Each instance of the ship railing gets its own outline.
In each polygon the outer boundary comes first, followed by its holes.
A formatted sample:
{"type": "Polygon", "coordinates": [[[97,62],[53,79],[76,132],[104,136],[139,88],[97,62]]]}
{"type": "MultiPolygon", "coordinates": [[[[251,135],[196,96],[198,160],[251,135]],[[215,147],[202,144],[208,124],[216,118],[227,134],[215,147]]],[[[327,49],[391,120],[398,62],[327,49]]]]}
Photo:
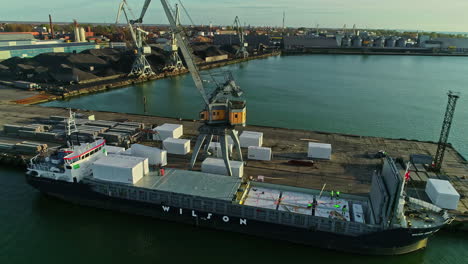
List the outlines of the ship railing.
{"type": "Polygon", "coordinates": [[[409,197],[409,202],[420,206],[424,208],[428,209],[437,213],[440,213],[442,210],[442,208],[436,206],[430,203],[423,201],[422,200],[411,197],[409,197]]]}
{"type": "Polygon", "coordinates": [[[430,203],[411,197],[409,199],[410,203],[412,203],[423,207],[424,208],[434,211],[434,212],[439,213],[443,212],[442,214],[442,218],[443,218],[445,223],[448,224],[450,224],[455,218],[448,213],[448,211],[434,205],[430,203]]]}
{"type": "Polygon", "coordinates": [[[51,165],[39,164],[29,164],[28,167],[30,169],[43,171],[52,172],[58,172],[56,171],[52,171],[53,168],[60,170],[60,172],[64,173],[64,170],[51,165]]]}
{"type": "Polygon", "coordinates": [[[228,202],[221,202],[217,199],[205,198],[154,190],[133,189],[132,187],[119,184],[101,184],[100,180],[92,179],[85,179],[92,181],[93,189],[106,195],[115,196],[122,198],[141,201],[142,200],[152,203],[162,203],[169,206],[178,206],[215,213],[219,214],[251,219],[264,222],[275,223],[305,228],[312,230],[316,230],[339,233],[345,233],[356,236],[367,233],[371,233],[379,230],[378,227],[372,225],[326,218],[325,217],[313,216],[269,209],[265,208],[260,208],[244,205],[232,204],[228,202]]]}
{"type": "Polygon", "coordinates": [[[452,216],[445,210],[442,216],[447,224],[453,223],[451,222],[456,218],[452,216]]]}

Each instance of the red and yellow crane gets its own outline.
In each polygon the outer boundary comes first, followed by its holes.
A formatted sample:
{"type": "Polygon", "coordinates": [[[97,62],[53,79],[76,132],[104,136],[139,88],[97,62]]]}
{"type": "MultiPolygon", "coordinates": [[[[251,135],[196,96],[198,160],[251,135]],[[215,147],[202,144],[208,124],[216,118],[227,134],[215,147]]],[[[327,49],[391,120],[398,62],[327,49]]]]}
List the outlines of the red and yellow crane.
{"type": "Polygon", "coordinates": [[[216,81],[213,77],[211,81],[215,83],[215,88],[212,92],[208,93],[205,87],[199,70],[194,61],[193,52],[189,44],[187,36],[183,28],[176,19],[176,13],[171,8],[167,0],[161,0],[161,2],[175,37],[195,84],[205,103],[205,107],[200,113],[200,118],[203,122],[199,129],[199,133],[190,164],[190,168],[193,168],[202,147],[207,150],[214,136],[219,137],[224,161],[229,175],[232,175],[228,152],[228,137],[231,137],[242,162],[242,157],[239,140],[234,127],[238,125],[245,126],[246,122],[246,101],[238,99],[242,96],[243,92],[233,79],[232,74],[227,73],[222,81],[216,81]]]}

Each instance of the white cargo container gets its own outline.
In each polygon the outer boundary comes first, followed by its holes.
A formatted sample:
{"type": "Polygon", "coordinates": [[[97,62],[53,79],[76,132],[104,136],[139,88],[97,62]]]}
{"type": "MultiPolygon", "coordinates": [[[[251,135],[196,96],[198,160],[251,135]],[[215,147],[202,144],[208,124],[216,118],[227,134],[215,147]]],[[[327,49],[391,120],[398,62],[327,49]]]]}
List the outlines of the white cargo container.
{"type": "Polygon", "coordinates": [[[249,146],[248,149],[248,159],[254,160],[269,161],[271,160],[272,152],[271,148],[263,147],[249,146]]]}
{"type": "Polygon", "coordinates": [[[124,155],[131,156],[132,154],[132,149],[130,148],[122,152],[116,153],[119,155],[124,155]]]}
{"type": "Polygon", "coordinates": [[[460,198],[460,196],[453,186],[451,185],[449,181],[436,179],[429,179],[427,182],[425,191],[431,200],[436,206],[446,209],[450,209],[454,210],[457,209],[460,198]]]}
{"type": "Polygon", "coordinates": [[[94,178],[101,180],[131,184],[134,184],[140,180],[144,175],[143,161],[129,158],[127,156],[117,155],[110,155],[102,158],[93,163],[92,168],[94,178]]]}
{"type": "Polygon", "coordinates": [[[331,158],[332,147],[331,144],[309,142],[308,147],[308,156],[309,158],[322,159],[330,160],[331,158]]]}
{"type": "Polygon", "coordinates": [[[263,143],[263,133],[259,132],[249,131],[243,131],[239,138],[241,147],[246,148],[250,147],[251,146],[261,147],[263,143]]]}
{"type": "Polygon", "coordinates": [[[166,152],[170,154],[184,155],[188,154],[190,151],[190,140],[181,139],[173,138],[166,138],[163,142],[164,149],[168,151],[166,152]]]}
{"type": "Polygon", "coordinates": [[[107,145],[106,144],[105,149],[108,154],[117,154],[125,151],[125,148],[112,146],[107,145]]]}
{"type": "Polygon", "coordinates": [[[131,146],[131,155],[139,157],[144,157],[148,158],[149,162],[149,165],[153,165],[160,166],[158,165],[166,166],[167,164],[167,151],[156,148],[146,146],[138,144],[135,144],[131,146]]]}
{"type": "MultiPolygon", "coordinates": [[[[221,143],[217,142],[211,142],[209,145],[208,149],[212,154],[213,152],[213,156],[216,157],[222,158],[222,156],[221,143]]],[[[229,156],[232,156],[233,150],[233,144],[229,144],[228,142],[228,150],[229,156]]]]}
{"type": "MultiPolygon", "coordinates": [[[[123,155],[125,158],[133,160],[142,162],[143,168],[143,175],[147,175],[149,172],[149,159],[145,157],[140,157],[128,155],[123,155]]],[[[120,153],[118,154],[112,154],[108,156],[110,157],[118,155],[119,157],[120,153]]]]}
{"type": "Polygon", "coordinates": [[[183,125],[177,124],[172,124],[166,123],[160,126],[159,126],[154,129],[154,130],[158,133],[153,135],[153,140],[164,140],[167,138],[180,138],[183,134],[183,125]]]}
{"type": "MultiPolygon", "coordinates": [[[[228,175],[228,173],[223,159],[207,158],[202,163],[201,169],[202,171],[208,173],[224,175],[228,175]]],[[[235,161],[230,161],[232,176],[242,178],[243,174],[244,165],[243,162],[235,161]]]]}

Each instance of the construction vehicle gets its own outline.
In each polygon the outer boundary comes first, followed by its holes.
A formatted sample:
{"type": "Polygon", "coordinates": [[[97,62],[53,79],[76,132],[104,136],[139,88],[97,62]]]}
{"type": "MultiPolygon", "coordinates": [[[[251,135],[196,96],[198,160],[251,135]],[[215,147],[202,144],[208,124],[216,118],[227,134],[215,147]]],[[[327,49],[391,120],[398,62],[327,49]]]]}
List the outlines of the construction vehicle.
{"type": "Polygon", "coordinates": [[[240,161],[242,161],[242,157],[239,140],[235,126],[240,125],[245,126],[246,122],[246,102],[239,99],[242,96],[243,92],[233,79],[232,74],[228,73],[223,75],[223,80],[218,80],[216,75],[210,73],[210,80],[204,81],[214,84],[214,90],[209,93],[205,87],[199,70],[194,61],[194,57],[193,52],[189,44],[188,39],[183,27],[177,23],[176,17],[177,13],[172,10],[167,0],[160,0],[178,44],[195,84],[203,99],[206,107],[200,113],[200,118],[203,123],[199,129],[199,134],[192,156],[190,163],[190,169],[193,169],[198,156],[203,146],[205,153],[211,142],[215,136],[219,138],[224,161],[228,174],[232,177],[232,172],[227,148],[228,144],[228,137],[231,137],[238,153],[240,161]]]}
{"type": "Polygon", "coordinates": [[[250,55],[249,54],[247,50],[248,44],[245,39],[245,36],[244,31],[239,18],[240,17],[236,16],[234,22],[233,29],[235,29],[239,39],[240,45],[239,43],[240,46],[235,55],[238,58],[246,58],[250,55]]]}
{"type": "Polygon", "coordinates": [[[129,19],[129,14],[127,13],[132,12],[127,3],[126,0],[122,0],[119,6],[118,12],[116,20],[116,26],[119,22],[120,17],[123,12],[135,47],[135,60],[132,66],[129,76],[146,77],[150,76],[155,74],[146,58],[145,54],[151,54],[151,48],[144,45],[144,36],[147,36],[149,33],[145,31],[140,27],[147,9],[151,1],[152,0],[146,0],[139,18],[135,20],[129,19]]]}

